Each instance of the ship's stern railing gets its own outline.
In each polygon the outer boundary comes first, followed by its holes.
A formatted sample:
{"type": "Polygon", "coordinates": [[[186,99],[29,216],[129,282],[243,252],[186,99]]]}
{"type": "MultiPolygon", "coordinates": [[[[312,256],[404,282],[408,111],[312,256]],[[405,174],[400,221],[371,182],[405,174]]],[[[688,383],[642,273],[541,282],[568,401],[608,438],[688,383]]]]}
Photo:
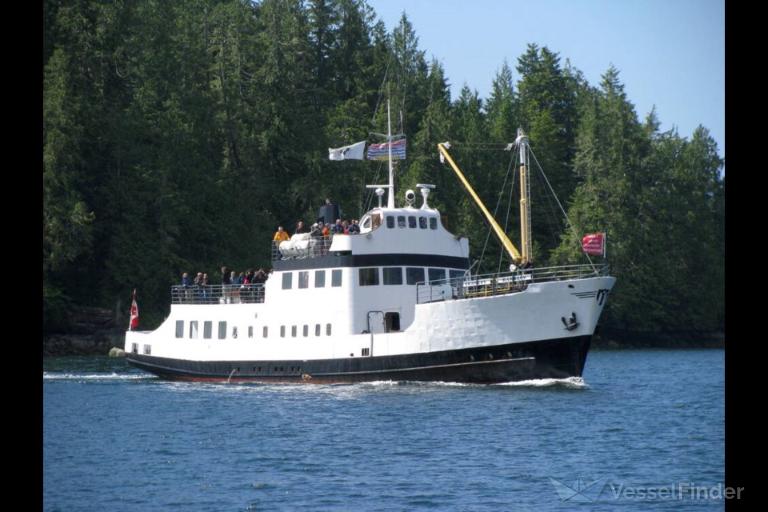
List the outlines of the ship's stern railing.
{"type": "Polygon", "coordinates": [[[264,283],[254,283],[256,284],[212,285],[172,286],[171,291],[171,300],[172,304],[232,304],[255,303],[263,303],[265,296],[264,283]]]}
{"type": "Polygon", "coordinates": [[[607,276],[609,271],[608,265],[599,266],[587,265],[571,265],[563,266],[519,269],[513,272],[508,272],[478,275],[469,275],[416,284],[417,304],[439,301],[463,299],[499,295],[521,292],[527,288],[529,284],[534,283],[580,279],[591,277],[607,276]]]}

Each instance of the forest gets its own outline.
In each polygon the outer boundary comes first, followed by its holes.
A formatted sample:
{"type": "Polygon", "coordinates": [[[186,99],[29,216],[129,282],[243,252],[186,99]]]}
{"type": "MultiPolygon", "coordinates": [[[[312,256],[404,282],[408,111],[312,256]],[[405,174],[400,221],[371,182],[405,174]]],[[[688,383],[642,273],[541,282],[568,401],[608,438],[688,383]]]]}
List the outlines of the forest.
{"type": "Polygon", "coordinates": [[[663,130],[654,110],[639,116],[625,92],[618,68],[607,65],[599,84],[591,84],[567,57],[568,49],[528,44],[514,63],[500,62],[488,99],[465,86],[454,99],[443,66],[420,48],[417,30],[404,14],[390,33],[364,0],[215,0],[66,1],[44,0],[43,92],[43,333],[66,332],[71,309],[76,306],[104,307],[124,315],[126,328],[132,290],[137,289],[142,329],[155,328],[170,311],[170,286],[179,282],[182,272],[208,272],[212,283],[220,283],[219,269],[269,268],[272,235],[279,224],[291,231],[297,220],[312,221],[326,198],[334,198],[346,219],[359,218],[373,204],[366,184],[386,182],[386,162],[328,160],[328,149],[361,141],[382,142],[373,133],[387,132],[387,99],[392,107],[394,130],[407,136],[407,158],[397,164],[398,207],[404,190],[422,182],[437,185],[429,203],[439,209],[450,232],[470,237],[470,257],[480,271],[493,272],[509,263],[478,209],[449,168],[440,163],[435,144],[451,140],[452,154],[512,240],[520,239],[510,153],[499,149],[515,139],[517,127],[525,129],[536,157],[570,222],[565,220],[542,175],[534,173],[532,188],[534,255],[536,266],[586,262],[580,243],[582,234],[602,231],[608,236],[607,262],[617,282],[602,318],[601,334],[622,343],[640,339],[702,339],[724,330],[724,163],[707,128],[700,125],[689,138],[663,130]]]}

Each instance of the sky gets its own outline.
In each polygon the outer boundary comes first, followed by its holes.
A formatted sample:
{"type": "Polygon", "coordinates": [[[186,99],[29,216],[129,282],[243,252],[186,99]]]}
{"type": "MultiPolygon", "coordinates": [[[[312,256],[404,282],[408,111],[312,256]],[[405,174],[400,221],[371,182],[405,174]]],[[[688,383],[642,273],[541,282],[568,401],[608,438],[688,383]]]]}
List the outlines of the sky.
{"type": "Polygon", "coordinates": [[[396,27],[403,12],[407,14],[428,61],[434,57],[442,64],[451,87],[451,95],[454,101],[465,84],[486,100],[489,96],[493,79],[506,59],[513,73],[513,84],[520,78],[515,68],[518,57],[524,53],[528,43],[535,43],[559,54],[562,66],[568,58],[572,66],[582,71],[591,85],[598,86],[602,76],[612,63],[617,68],[628,98],[634,105],[641,122],[655,105],[662,132],[676,127],[681,136],[689,138],[698,125],[706,127],[717,143],[720,156],[725,158],[725,0],[367,0],[389,31],[396,27]]]}

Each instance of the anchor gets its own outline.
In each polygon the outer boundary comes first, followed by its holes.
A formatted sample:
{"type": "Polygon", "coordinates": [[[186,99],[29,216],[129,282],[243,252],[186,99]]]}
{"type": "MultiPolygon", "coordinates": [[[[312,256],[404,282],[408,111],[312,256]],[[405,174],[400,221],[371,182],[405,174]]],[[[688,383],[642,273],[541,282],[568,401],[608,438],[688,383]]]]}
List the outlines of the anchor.
{"type": "Polygon", "coordinates": [[[576,313],[572,312],[571,317],[567,319],[564,317],[560,317],[566,330],[571,331],[577,328],[579,324],[576,317],[576,313]]]}

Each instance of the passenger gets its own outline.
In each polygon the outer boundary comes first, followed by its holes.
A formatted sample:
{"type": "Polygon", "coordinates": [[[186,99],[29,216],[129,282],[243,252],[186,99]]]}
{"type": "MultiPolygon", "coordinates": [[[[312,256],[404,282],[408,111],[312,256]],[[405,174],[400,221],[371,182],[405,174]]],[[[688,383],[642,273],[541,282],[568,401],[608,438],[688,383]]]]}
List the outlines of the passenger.
{"type": "Polygon", "coordinates": [[[280,243],[278,242],[286,241],[290,239],[290,235],[285,231],[284,230],[283,226],[278,226],[278,230],[274,233],[273,240],[274,241],[280,243]]]}
{"type": "Polygon", "coordinates": [[[191,292],[190,288],[192,283],[187,272],[182,273],[181,285],[183,289],[182,292],[183,301],[187,302],[191,299],[191,292]]]}
{"type": "Polygon", "coordinates": [[[315,223],[313,224],[311,229],[310,236],[314,238],[318,238],[322,237],[322,225],[321,227],[322,222],[320,223],[315,223]]]}
{"type": "Polygon", "coordinates": [[[357,219],[353,219],[351,225],[350,225],[348,230],[349,234],[359,234],[360,232],[360,228],[357,219]]]}
{"type": "Polygon", "coordinates": [[[228,303],[230,298],[231,276],[230,272],[226,266],[221,268],[222,278],[221,284],[222,284],[222,292],[223,303],[228,303]]]}
{"type": "Polygon", "coordinates": [[[303,221],[299,220],[296,225],[295,234],[306,233],[307,231],[306,227],[304,225],[303,221]]]}
{"type": "Polygon", "coordinates": [[[193,282],[194,294],[195,302],[199,303],[202,296],[202,291],[201,289],[203,274],[202,272],[198,272],[193,282]]]}
{"type": "Polygon", "coordinates": [[[202,291],[202,299],[203,303],[208,303],[209,299],[210,293],[208,289],[208,273],[203,273],[200,286],[202,291]]]}
{"type": "Polygon", "coordinates": [[[342,221],[343,233],[345,234],[349,234],[349,223],[347,220],[343,220],[345,221],[342,221]]]}
{"type": "Polygon", "coordinates": [[[341,219],[336,219],[334,226],[331,229],[334,234],[342,234],[344,233],[344,229],[341,222],[341,219]]]}

